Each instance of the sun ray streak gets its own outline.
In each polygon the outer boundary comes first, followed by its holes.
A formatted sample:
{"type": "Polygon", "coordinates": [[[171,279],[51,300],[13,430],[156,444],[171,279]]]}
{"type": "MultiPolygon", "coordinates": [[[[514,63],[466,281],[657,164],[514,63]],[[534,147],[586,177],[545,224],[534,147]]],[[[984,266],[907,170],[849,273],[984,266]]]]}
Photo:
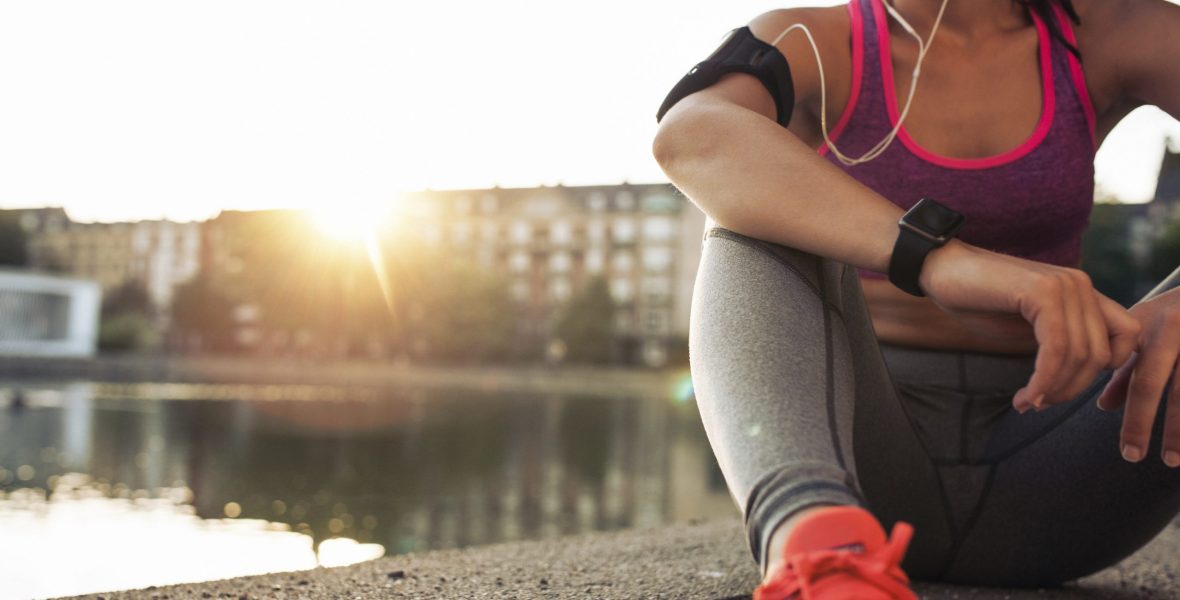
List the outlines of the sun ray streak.
{"type": "Polygon", "coordinates": [[[373,269],[387,308],[392,318],[396,321],[396,312],[394,308],[391,280],[376,231],[372,230],[366,233],[364,241],[370,264],[373,269]]]}

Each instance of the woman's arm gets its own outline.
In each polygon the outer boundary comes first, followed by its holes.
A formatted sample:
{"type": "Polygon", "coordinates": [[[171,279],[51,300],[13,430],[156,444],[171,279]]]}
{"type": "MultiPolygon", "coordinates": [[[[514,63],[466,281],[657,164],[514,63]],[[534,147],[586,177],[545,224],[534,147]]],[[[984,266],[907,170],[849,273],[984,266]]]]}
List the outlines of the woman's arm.
{"type": "MultiPolygon", "coordinates": [[[[1148,104],[1157,106],[1175,118],[1180,118],[1180,62],[1175,47],[1180,37],[1180,6],[1161,0],[1102,0],[1086,3],[1079,32],[1089,32],[1079,38],[1083,57],[1092,56],[1098,87],[1095,108],[1107,117],[1101,128],[1106,131],[1133,108],[1148,104]]],[[[1167,381],[1180,372],[1180,289],[1173,289],[1150,300],[1136,304],[1129,312],[1141,322],[1143,331],[1135,356],[1117,371],[1100,398],[1099,406],[1110,410],[1125,407],[1120,443],[1129,460],[1140,460],[1145,454],[1167,381]]],[[[1169,394],[1162,452],[1168,466],[1180,466],[1180,386],[1174,383],[1169,394]]]]}
{"type": "MultiPolygon", "coordinates": [[[[737,232],[879,272],[886,272],[896,237],[901,209],[821,158],[794,131],[807,130],[805,122],[786,130],[776,123],[774,102],[755,77],[735,73],[677,103],[664,117],[652,149],[669,178],[717,224],[737,232]]],[[[1083,272],[985,251],[955,240],[929,254],[919,279],[922,288],[936,304],[965,322],[981,326],[1016,317],[1030,324],[1039,345],[1035,372],[1013,401],[1017,407],[1066,402],[1083,389],[1103,367],[1123,365],[1138,334],[1138,322],[1114,302],[1096,292],[1083,272]]],[[[848,46],[847,16],[839,23],[830,9],[793,9],[768,13],[750,23],[751,31],[762,40],[771,40],[792,23],[803,23],[812,29],[824,57],[839,55],[839,48],[848,46]]],[[[819,75],[805,36],[795,32],[778,44],[793,69],[797,120],[818,114],[819,75]]],[[[830,83],[838,75],[831,68],[825,72],[830,83]]]]}
{"type": "Polygon", "coordinates": [[[1103,100],[1108,106],[1130,108],[1146,105],[1156,106],[1180,120],[1180,56],[1177,52],[1177,44],[1180,40],[1180,6],[1165,0],[1090,0],[1081,16],[1083,25],[1079,29],[1081,50],[1086,66],[1092,63],[1101,71],[1098,75],[1105,88],[1104,98],[1095,98],[1096,103],[1103,100]]]}
{"type": "MultiPolygon", "coordinates": [[[[886,271],[902,210],[827,162],[793,132],[776,124],[774,100],[755,77],[737,72],[677,103],[662,120],[652,150],[670,180],[720,226],[756,238],[770,241],[880,272],[886,271]]],[[[765,14],[750,23],[751,32],[767,42],[792,23],[805,23],[816,36],[823,57],[832,57],[827,41],[839,30],[838,14],[843,13],[843,45],[847,47],[847,14],[841,6],[834,15],[833,9],[788,9],[765,14]]],[[[791,32],[778,46],[791,65],[797,102],[793,122],[819,111],[819,78],[812,52],[802,31],[791,32]]],[[[830,91],[839,75],[829,62],[826,72],[830,91]]]]}

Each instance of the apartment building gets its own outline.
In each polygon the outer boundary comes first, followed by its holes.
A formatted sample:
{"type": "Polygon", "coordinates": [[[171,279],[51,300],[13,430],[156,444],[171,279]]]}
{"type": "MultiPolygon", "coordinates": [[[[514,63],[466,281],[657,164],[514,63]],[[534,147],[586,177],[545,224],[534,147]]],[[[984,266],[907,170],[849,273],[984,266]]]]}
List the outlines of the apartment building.
{"type": "Polygon", "coordinates": [[[659,366],[665,363],[674,347],[682,347],[687,337],[691,292],[699,257],[705,216],[673,187],[668,184],[622,185],[603,186],[567,186],[418,192],[407,197],[405,210],[415,218],[415,230],[425,243],[455,252],[509,279],[512,297],[521,310],[520,330],[528,337],[542,341],[549,336],[556,313],[596,276],[605,277],[616,305],[614,332],[623,361],[659,366]]]}
{"type": "Polygon", "coordinates": [[[180,223],[163,220],[120,223],[80,223],[71,221],[61,209],[27,210],[21,220],[28,236],[30,266],[37,269],[64,273],[99,282],[104,291],[109,292],[133,280],[142,284],[156,309],[165,315],[170,307],[174,288],[193,277],[199,270],[200,223],[180,223]]]}

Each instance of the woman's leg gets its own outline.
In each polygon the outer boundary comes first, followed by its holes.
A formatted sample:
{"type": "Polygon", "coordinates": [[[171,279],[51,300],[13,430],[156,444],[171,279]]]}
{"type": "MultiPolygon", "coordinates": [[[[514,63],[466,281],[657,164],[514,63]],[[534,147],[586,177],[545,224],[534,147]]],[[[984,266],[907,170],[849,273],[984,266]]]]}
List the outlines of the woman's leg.
{"type": "Polygon", "coordinates": [[[708,230],[694,292],[690,333],[691,367],[698,405],[709,440],[731,491],[742,509],[754,558],[765,568],[768,539],[776,525],[804,508],[825,504],[859,504],[873,511],[887,529],[898,519],[915,524],[915,534],[903,567],[918,578],[941,567],[951,543],[938,477],[896,396],[874,335],[855,270],[837,262],[714,227],[708,230]]]}
{"type": "MultiPolygon", "coordinates": [[[[1039,413],[1018,414],[1011,410],[1002,411],[986,435],[980,437],[982,451],[974,459],[975,467],[988,469],[990,482],[980,500],[976,514],[946,572],[945,580],[990,585],[1047,585],[1078,578],[1114,564],[1138,550],[1171,523],[1180,510],[1180,470],[1165,467],[1159,455],[1166,405],[1159,409],[1146,459],[1134,464],[1121,458],[1118,441],[1124,411],[1104,412],[1096,407],[1096,399],[1112,373],[1106,372],[1074,400],[1039,413]]],[[[1031,372],[1031,363],[1017,370],[1012,393],[1031,372]]],[[[1180,284],[1180,270],[1155,290],[1164,291],[1180,284]]],[[[976,360],[994,360],[980,355],[976,360]]]]}

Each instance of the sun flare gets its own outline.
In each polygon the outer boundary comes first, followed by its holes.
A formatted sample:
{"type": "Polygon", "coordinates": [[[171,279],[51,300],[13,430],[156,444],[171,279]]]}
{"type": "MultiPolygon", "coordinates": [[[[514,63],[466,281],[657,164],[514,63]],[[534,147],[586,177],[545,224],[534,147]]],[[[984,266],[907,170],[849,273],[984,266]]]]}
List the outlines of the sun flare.
{"type": "Polygon", "coordinates": [[[359,201],[334,202],[329,206],[310,208],[306,210],[307,216],[321,234],[337,242],[355,244],[365,244],[375,236],[378,229],[387,219],[391,218],[391,202],[359,201]]]}
{"type": "Polygon", "coordinates": [[[381,242],[381,231],[387,232],[395,217],[395,201],[351,201],[335,202],[330,206],[309,208],[303,211],[312,224],[324,237],[337,243],[352,248],[362,248],[379,286],[387,306],[392,313],[393,308],[392,287],[381,242]]]}

